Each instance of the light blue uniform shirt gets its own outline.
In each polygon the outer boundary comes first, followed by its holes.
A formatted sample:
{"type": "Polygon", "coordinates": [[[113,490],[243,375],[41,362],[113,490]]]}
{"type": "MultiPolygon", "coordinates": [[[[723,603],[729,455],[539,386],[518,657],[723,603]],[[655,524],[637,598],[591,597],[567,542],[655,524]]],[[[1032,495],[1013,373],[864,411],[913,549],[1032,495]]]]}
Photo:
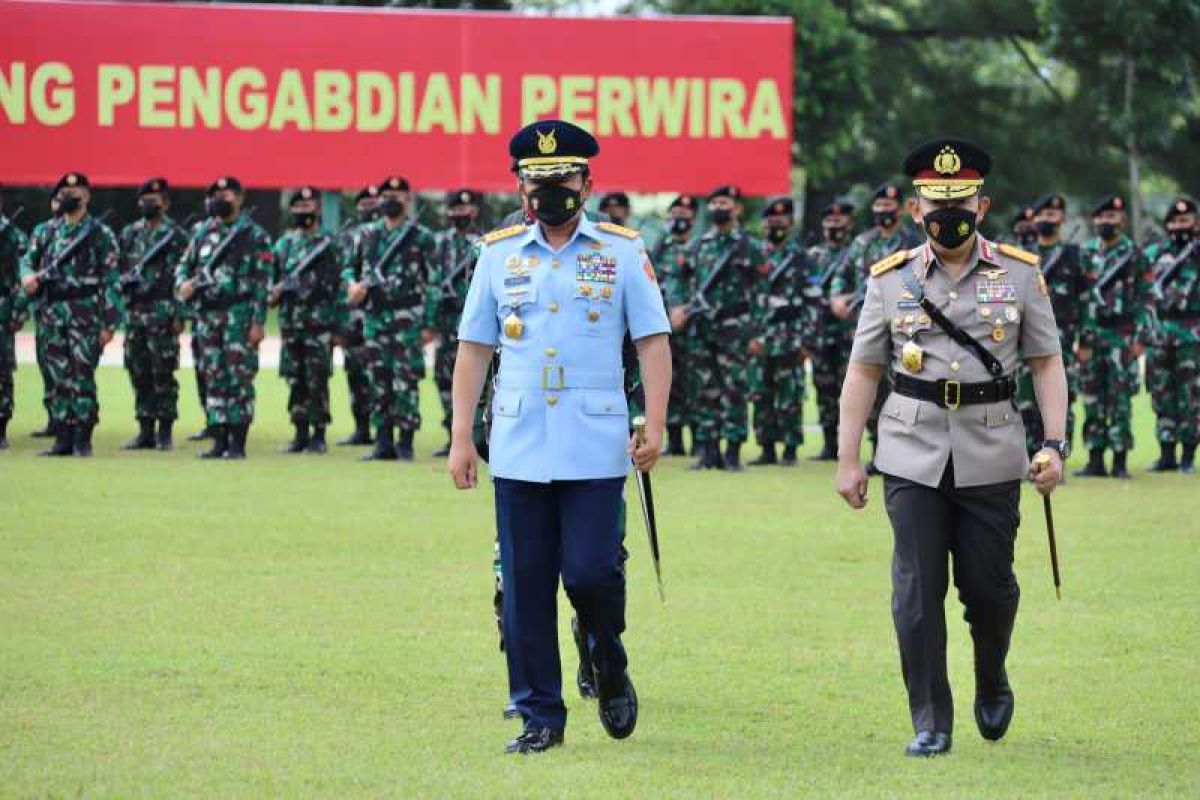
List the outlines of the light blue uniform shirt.
{"type": "Polygon", "coordinates": [[[602,229],[584,216],[571,240],[558,252],[549,247],[538,224],[487,244],[480,254],[457,333],[460,340],[501,348],[501,363],[493,399],[489,468],[494,477],[534,482],[622,477],[628,472],[629,419],[623,381],[622,344],[626,330],[634,340],[670,331],[662,296],[640,237],[631,239],[602,229]],[[520,318],[520,337],[509,336],[504,324],[514,316],[520,318]]]}

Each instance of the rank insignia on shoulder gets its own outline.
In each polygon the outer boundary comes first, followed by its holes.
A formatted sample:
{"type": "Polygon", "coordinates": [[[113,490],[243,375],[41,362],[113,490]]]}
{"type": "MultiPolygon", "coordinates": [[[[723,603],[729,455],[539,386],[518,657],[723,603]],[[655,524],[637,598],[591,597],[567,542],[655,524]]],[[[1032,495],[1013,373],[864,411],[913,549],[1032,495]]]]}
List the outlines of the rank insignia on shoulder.
{"type": "Polygon", "coordinates": [[[871,266],[869,270],[871,277],[877,277],[887,272],[904,263],[908,257],[908,252],[905,250],[901,250],[877,262],[871,266]]]}
{"type": "Polygon", "coordinates": [[[1033,266],[1037,266],[1040,262],[1040,257],[1035,254],[1006,243],[1001,243],[996,246],[1002,254],[1014,259],[1033,266]]]}
{"type": "Polygon", "coordinates": [[[609,233],[615,234],[631,240],[639,238],[640,233],[633,229],[610,222],[598,222],[597,228],[609,233]]]}
{"type": "Polygon", "coordinates": [[[520,224],[486,233],[482,238],[486,244],[491,244],[517,235],[525,231],[527,226],[520,224]]]}

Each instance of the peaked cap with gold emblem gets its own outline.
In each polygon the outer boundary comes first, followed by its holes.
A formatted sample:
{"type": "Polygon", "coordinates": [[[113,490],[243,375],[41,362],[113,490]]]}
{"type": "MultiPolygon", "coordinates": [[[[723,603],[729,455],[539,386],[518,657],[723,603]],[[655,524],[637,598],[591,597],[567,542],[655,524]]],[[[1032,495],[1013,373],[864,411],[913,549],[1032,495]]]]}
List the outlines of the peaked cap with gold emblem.
{"type": "Polygon", "coordinates": [[[510,140],[509,153],[513,160],[514,168],[520,178],[541,179],[567,177],[586,168],[589,159],[599,154],[599,144],[593,136],[581,127],[562,120],[543,120],[523,127],[510,140]]]}
{"type": "Polygon", "coordinates": [[[929,141],[913,149],[904,161],[904,172],[913,179],[913,185],[921,196],[935,200],[944,200],[968,197],[976,193],[991,169],[991,158],[982,148],[966,140],[946,137],[929,141]]]}

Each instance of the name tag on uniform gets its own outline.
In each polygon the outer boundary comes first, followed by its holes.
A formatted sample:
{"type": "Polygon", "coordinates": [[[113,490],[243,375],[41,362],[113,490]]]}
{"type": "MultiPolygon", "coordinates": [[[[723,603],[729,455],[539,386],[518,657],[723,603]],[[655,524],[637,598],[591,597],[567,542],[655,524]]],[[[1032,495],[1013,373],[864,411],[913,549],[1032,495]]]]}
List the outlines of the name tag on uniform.
{"type": "Polygon", "coordinates": [[[504,279],[504,285],[506,289],[530,284],[532,281],[532,276],[528,275],[520,275],[509,277],[504,279]]]}
{"type": "Polygon", "coordinates": [[[1017,301],[1016,286],[1010,282],[1004,281],[982,281],[977,283],[977,303],[1012,303],[1017,301]]]}
{"type": "Polygon", "coordinates": [[[594,253],[581,253],[577,258],[576,281],[581,282],[606,283],[616,283],[616,259],[612,257],[594,253]]]}

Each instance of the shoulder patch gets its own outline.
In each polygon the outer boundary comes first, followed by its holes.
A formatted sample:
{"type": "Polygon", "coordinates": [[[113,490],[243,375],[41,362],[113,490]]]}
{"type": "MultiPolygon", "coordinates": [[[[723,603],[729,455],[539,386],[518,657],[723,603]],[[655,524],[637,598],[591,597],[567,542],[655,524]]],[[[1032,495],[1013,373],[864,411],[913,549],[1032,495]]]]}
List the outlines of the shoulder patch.
{"type": "Polygon", "coordinates": [[[490,232],[484,235],[481,239],[487,244],[491,244],[518,235],[526,230],[527,226],[523,224],[516,225],[490,232]]]}
{"type": "Polygon", "coordinates": [[[1007,243],[1001,243],[997,245],[997,249],[1004,255],[1032,266],[1036,266],[1040,264],[1040,256],[1007,243]]]}
{"type": "Polygon", "coordinates": [[[871,277],[877,277],[887,272],[904,263],[909,258],[909,251],[905,250],[901,250],[877,262],[871,266],[869,270],[871,277]]]}
{"type": "Polygon", "coordinates": [[[631,240],[639,238],[640,233],[633,229],[610,222],[603,221],[596,224],[596,227],[606,232],[614,234],[631,240]]]}

